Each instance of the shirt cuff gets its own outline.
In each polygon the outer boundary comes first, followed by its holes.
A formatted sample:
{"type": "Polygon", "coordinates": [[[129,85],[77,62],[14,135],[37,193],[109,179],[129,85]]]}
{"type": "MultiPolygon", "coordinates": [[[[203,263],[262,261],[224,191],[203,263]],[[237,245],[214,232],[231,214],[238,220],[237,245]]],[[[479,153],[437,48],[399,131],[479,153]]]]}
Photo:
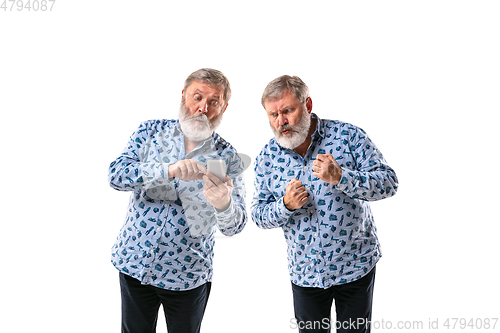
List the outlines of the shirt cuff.
{"type": "Polygon", "coordinates": [[[292,211],[287,208],[284,203],[284,196],[277,201],[277,209],[276,213],[278,218],[281,218],[286,220],[290,217],[296,212],[294,211],[292,211]]]}
{"type": "Polygon", "coordinates": [[[349,176],[348,170],[341,168],[342,169],[342,173],[340,182],[336,185],[335,186],[336,189],[339,190],[343,192],[348,192],[349,190],[349,186],[351,183],[350,179],[348,178],[349,176]]]}
{"type": "Polygon", "coordinates": [[[172,182],[173,178],[169,179],[168,176],[168,168],[170,164],[164,163],[142,163],[139,169],[140,174],[144,180],[144,185],[149,187],[153,187],[167,184],[172,182]]]}
{"type": "Polygon", "coordinates": [[[231,198],[229,206],[226,210],[222,211],[218,211],[214,206],[215,216],[217,220],[217,221],[221,227],[225,227],[231,223],[233,218],[234,218],[235,212],[235,206],[232,198],[231,198]]]}

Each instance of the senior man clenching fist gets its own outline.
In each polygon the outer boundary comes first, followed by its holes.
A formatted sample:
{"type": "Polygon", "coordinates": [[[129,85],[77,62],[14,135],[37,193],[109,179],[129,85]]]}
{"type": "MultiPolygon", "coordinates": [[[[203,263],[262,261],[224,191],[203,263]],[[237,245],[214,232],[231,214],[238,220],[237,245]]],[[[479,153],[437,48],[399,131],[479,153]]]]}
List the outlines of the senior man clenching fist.
{"type": "MultiPolygon", "coordinates": [[[[300,78],[285,75],[274,80],[266,87],[261,100],[276,138],[271,139],[258,156],[255,165],[255,193],[251,204],[252,219],[261,228],[282,228],[288,245],[289,270],[291,278],[296,321],[300,332],[330,332],[330,328],[338,325],[323,325],[317,330],[310,330],[314,323],[328,324],[331,320],[331,307],[335,298],[337,321],[341,327],[353,327],[342,323],[365,323],[371,320],[372,299],[376,264],[381,256],[376,230],[368,202],[393,196],[396,192],[398,183],[395,173],[386,163],[381,153],[362,129],[344,122],[321,119],[312,112],[312,102],[307,87],[300,78]]],[[[351,332],[369,332],[369,325],[361,325],[351,332]]]]}

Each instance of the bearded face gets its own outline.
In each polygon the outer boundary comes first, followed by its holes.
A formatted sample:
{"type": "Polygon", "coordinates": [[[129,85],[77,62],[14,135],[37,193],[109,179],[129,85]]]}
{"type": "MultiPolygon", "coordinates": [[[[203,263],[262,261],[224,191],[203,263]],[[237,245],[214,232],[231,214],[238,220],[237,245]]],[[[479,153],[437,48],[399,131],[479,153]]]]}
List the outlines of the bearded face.
{"type": "Polygon", "coordinates": [[[270,123],[271,128],[273,132],[278,143],[285,148],[290,149],[294,149],[303,143],[306,139],[308,135],[311,122],[311,118],[306,108],[302,108],[301,117],[295,126],[293,126],[287,123],[280,126],[276,128],[270,123]]]}
{"type": "Polygon", "coordinates": [[[183,133],[189,140],[198,142],[203,141],[210,137],[215,130],[220,124],[222,120],[223,112],[221,112],[216,116],[209,120],[206,114],[197,113],[196,112],[194,116],[190,116],[190,113],[186,106],[183,98],[180,109],[179,114],[179,121],[181,129],[183,133]]]}
{"type": "Polygon", "coordinates": [[[215,87],[203,82],[198,81],[194,81],[183,91],[182,100],[179,112],[179,120],[181,129],[185,136],[190,140],[198,142],[208,139],[221,122],[223,114],[228,105],[224,103],[224,89],[220,87],[215,87]]]}

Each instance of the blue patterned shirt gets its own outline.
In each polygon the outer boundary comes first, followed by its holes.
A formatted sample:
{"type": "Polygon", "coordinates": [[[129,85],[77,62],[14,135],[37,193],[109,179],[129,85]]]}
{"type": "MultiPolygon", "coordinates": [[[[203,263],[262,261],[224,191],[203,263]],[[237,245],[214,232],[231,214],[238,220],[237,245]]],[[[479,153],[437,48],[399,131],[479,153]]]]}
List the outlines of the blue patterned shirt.
{"type": "Polygon", "coordinates": [[[363,130],[350,124],[331,120],[321,120],[315,114],[311,115],[318,120],[316,130],[312,136],[312,141],[304,157],[291,150],[281,147],[273,137],[256,158],[255,169],[255,191],[251,206],[252,218],[260,228],[282,228],[287,242],[288,264],[291,281],[298,286],[326,288],[331,286],[355,281],[368,273],[381,257],[381,251],[373,218],[368,201],[378,200],[395,195],[398,184],[396,174],[387,164],[379,151],[363,130]],[[313,175],[312,166],[317,154],[331,153],[342,169],[342,176],[339,185],[332,185],[321,180],[313,175]],[[283,201],[287,184],[294,178],[300,180],[305,187],[309,195],[307,203],[301,208],[291,211],[286,208],[283,201]]]}
{"type": "Polygon", "coordinates": [[[143,283],[170,290],[189,290],[211,281],[214,237],[217,227],[224,235],[231,236],[242,231],[246,222],[245,189],[242,174],[242,164],[234,148],[216,133],[200,144],[189,154],[185,155],[184,138],[177,120],[151,120],[143,123],[132,135],[127,146],[122,153],[109,167],[109,183],[114,189],[132,192],[125,222],[112,249],[112,263],[118,270],[139,280],[143,283]],[[168,179],[168,166],[182,159],[192,159],[207,167],[207,159],[221,159],[225,161],[227,168],[226,172],[233,182],[233,189],[230,206],[226,211],[220,212],[210,205],[203,195],[203,180],[186,181],[176,178],[168,179]]]}

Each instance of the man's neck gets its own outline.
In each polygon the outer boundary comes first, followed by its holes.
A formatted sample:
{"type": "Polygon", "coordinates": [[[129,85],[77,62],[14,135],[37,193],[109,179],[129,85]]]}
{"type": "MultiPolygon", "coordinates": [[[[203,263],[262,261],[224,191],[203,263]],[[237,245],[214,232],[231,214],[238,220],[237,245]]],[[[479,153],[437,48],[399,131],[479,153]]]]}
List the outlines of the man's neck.
{"type": "Polygon", "coordinates": [[[309,132],[305,141],[300,145],[294,149],[294,151],[303,157],[304,157],[311,143],[312,139],[312,135],[315,131],[316,129],[317,121],[316,117],[311,119],[311,124],[309,130],[309,132]]]}
{"type": "Polygon", "coordinates": [[[195,149],[199,143],[198,141],[194,141],[190,140],[185,136],[184,137],[184,141],[185,155],[187,155],[195,149]]]}

